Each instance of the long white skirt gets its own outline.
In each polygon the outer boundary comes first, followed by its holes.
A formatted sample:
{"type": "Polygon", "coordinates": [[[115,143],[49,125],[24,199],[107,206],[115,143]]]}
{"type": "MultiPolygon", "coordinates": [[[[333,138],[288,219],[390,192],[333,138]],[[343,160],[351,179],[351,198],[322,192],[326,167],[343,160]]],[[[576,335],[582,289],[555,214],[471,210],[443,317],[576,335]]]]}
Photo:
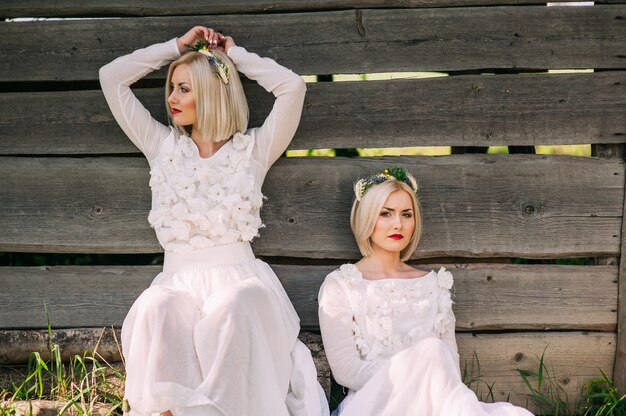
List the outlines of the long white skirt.
{"type": "Polygon", "coordinates": [[[492,403],[481,403],[474,393],[462,383],[458,368],[458,357],[450,351],[444,342],[437,338],[426,338],[415,345],[391,357],[359,391],[351,391],[332,415],[351,416],[402,416],[409,415],[432,416],[533,416],[528,410],[504,402],[492,403]]]}
{"type": "Polygon", "coordinates": [[[122,326],[122,347],[126,362],[126,398],[130,407],[129,416],[149,415],[170,410],[175,416],[200,415],[241,416],[328,415],[326,400],[316,377],[316,370],[309,351],[297,338],[299,331],[299,319],[277,277],[268,265],[255,257],[248,242],[183,253],[166,252],[163,270],[133,304],[122,326]]]}

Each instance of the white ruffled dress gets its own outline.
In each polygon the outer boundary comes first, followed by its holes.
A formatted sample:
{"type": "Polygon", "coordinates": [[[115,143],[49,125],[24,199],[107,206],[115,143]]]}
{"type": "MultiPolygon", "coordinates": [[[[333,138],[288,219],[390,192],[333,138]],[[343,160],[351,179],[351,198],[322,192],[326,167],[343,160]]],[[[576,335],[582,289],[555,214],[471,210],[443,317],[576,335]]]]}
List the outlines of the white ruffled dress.
{"type": "Polygon", "coordinates": [[[261,188],[267,170],[286,148],[298,125],[305,89],[302,78],[267,58],[262,58],[239,47],[231,47],[228,54],[240,71],[276,96],[274,107],[262,127],[237,134],[208,159],[201,158],[193,139],[155,121],[128,88],[133,82],[180,56],[174,40],[135,51],[101,68],[100,79],[105,96],[118,123],[147,158],[151,169],[152,208],[148,219],[165,251],[163,270],[133,304],[122,326],[122,345],[126,363],[126,398],[130,407],[128,415],[151,415],[170,410],[174,415],[267,416],[294,415],[315,416],[328,414],[326,399],[317,381],[316,370],[309,351],[298,339],[299,319],[276,275],[268,265],[254,256],[250,244],[262,225],[259,213],[263,200],[261,188]]]}
{"type": "Polygon", "coordinates": [[[324,346],[333,375],[338,383],[349,389],[348,395],[334,412],[333,416],[399,416],[412,415],[435,416],[533,416],[527,410],[505,403],[480,403],[473,392],[462,383],[459,367],[459,359],[455,337],[455,320],[450,293],[453,283],[452,274],[443,268],[419,278],[366,280],[354,264],[345,264],[327,276],[320,290],[319,301],[319,317],[324,346]]]}

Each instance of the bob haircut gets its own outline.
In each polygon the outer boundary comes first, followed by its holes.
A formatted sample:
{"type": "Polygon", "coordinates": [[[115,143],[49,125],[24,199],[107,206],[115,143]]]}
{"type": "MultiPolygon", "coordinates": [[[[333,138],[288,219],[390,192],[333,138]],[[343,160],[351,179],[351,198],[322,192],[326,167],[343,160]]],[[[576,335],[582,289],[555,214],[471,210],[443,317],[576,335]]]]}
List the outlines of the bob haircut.
{"type": "Polygon", "coordinates": [[[415,194],[409,185],[399,181],[394,178],[390,178],[384,182],[373,186],[365,192],[360,202],[355,199],[352,208],[350,220],[351,228],[361,253],[365,258],[374,254],[373,249],[370,239],[379,215],[388,197],[392,192],[400,190],[405,191],[410,195],[412,201],[415,221],[415,226],[408,244],[400,253],[401,261],[407,261],[415,251],[419,242],[421,235],[422,222],[421,217],[421,206],[415,194]]]}
{"type": "MultiPolygon", "coordinates": [[[[217,72],[212,66],[206,56],[198,52],[188,52],[170,64],[165,87],[165,98],[167,111],[170,122],[174,124],[168,98],[172,91],[171,81],[174,70],[182,64],[188,65],[192,91],[196,107],[198,128],[203,141],[219,142],[228,139],[237,132],[244,133],[247,129],[249,118],[249,111],[247,102],[236,66],[223,51],[213,50],[215,57],[228,65],[228,84],[224,84],[217,72]]],[[[181,126],[175,125],[175,127],[180,134],[191,135],[192,126],[181,126]]]]}

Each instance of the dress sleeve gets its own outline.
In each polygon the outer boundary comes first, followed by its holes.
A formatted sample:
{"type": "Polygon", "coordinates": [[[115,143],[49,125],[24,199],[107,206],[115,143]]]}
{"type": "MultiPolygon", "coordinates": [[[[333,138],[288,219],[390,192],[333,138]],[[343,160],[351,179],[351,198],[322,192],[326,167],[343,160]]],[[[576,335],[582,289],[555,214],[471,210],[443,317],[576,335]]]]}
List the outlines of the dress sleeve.
{"type": "Polygon", "coordinates": [[[157,155],[160,144],[171,132],[170,128],[158,122],[134,95],[130,88],[131,85],[149,73],[158,69],[179,57],[180,53],[175,38],[167,42],[153,45],[149,47],[137,50],[130,54],[118,58],[101,68],[99,72],[100,83],[107,102],[117,122],[133,143],[151,160],[157,155]]]}
{"type": "Polygon", "coordinates": [[[453,303],[451,295],[451,290],[453,286],[453,277],[451,273],[442,267],[438,274],[439,291],[438,300],[438,315],[436,321],[435,328],[440,338],[448,347],[456,359],[458,369],[460,374],[460,367],[458,349],[455,334],[455,327],[456,319],[452,307],[453,303]]]}
{"type": "Polygon", "coordinates": [[[352,328],[354,317],[348,297],[332,272],[326,279],[320,290],[319,299],[319,320],[324,347],[331,370],[336,381],[340,384],[353,390],[360,390],[374,374],[378,368],[377,362],[363,360],[358,353],[354,340],[354,333],[352,328]]]}
{"type": "Polygon", "coordinates": [[[266,171],[281,155],[287,148],[295,133],[300,120],[306,89],[306,85],[302,78],[288,69],[278,64],[270,58],[261,58],[257,54],[248,52],[244,47],[234,46],[228,50],[228,55],[233,61],[237,67],[238,71],[242,73],[248,78],[255,81],[267,91],[272,93],[276,98],[272,110],[261,127],[257,130],[256,137],[258,147],[260,151],[260,160],[266,171]]]}
{"type": "MultiPolygon", "coordinates": [[[[441,340],[445,343],[456,358],[457,364],[460,365],[459,361],[459,357],[457,343],[456,341],[454,325],[446,327],[445,332],[441,336],[441,340]]],[[[452,315],[452,320],[455,317],[452,315]]],[[[452,310],[450,313],[452,314],[452,310]]],[[[460,367],[459,370],[460,372],[460,367]]]]}

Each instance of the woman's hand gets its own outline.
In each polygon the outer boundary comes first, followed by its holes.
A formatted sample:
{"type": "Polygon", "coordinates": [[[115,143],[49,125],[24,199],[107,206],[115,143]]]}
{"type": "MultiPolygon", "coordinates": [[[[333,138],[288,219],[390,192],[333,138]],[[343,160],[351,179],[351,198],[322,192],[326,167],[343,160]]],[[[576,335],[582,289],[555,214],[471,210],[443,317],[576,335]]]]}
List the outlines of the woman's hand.
{"type": "Polygon", "coordinates": [[[232,37],[228,36],[225,36],[224,39],[224,50],[227,54],[228,52],[228,51],[232,46],[236,46],[236,45],[232,37]]]}
{"type": "Polygon", "coordinates": [[[177,45],[181,55],[187,51],[187,45],[192,46],[197,42],[201,40],[207,40],[209,48],[216,48],[221,45],[224,45],[225,37],[220,33],[210,28],[202,26],[195,26],[182,36],[177,39],[177,45]]]}

